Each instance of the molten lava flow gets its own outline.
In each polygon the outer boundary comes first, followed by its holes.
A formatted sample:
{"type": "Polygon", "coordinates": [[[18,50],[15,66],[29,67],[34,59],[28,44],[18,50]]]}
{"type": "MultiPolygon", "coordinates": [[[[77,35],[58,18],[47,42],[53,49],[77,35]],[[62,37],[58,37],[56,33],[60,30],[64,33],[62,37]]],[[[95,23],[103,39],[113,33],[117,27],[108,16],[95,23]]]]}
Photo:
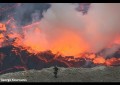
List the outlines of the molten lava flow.
{"type": "Polygon", "coordinates": [[[4,42],[4,37],[1,33],[0,36],[0,47],[2,47],[2,43],[4,42]]]}
{"type": "Polygon", "coordinates": [[[98,64],[104,64],[105,62],[105,61],[104,57],[100,57],[102,56],[95,58],[93,61],[93,63],[98,64]]]}
{"type": "MultiPolygon", "coordinates": [[[[105,58],[100,56],[98,57],[93,53],[86,53],[89,48],[88,42],[87,44],[82,37],[74,32],[70,31],[71,30],[67,31],[64,30],[60,36],[58,37],[57,38],[57,39],[52,42],[47,41],[45,35],[42,31],[39,26],[38,27],[39,22],[35,23],[32,23],[34,24],[23,27],[24,34],[23,36],[25,37],[23,37],[20,35],[15,33],[7,35],[11,38],[15,38],[16,35],[16,38],[13,44],[16,47],[18,47],[24,50],[27,50],[29,53],[38,54],[45,51],[50,50],[51,50],[53,54],[55,54],[59,53],[60,54],[58,56],[54,56],[57,57],[52,59],[58,60],[62,62],[65,62],[69,67],[72,66],[72,63],[69,62],[79,62],[79,59],[83,58],[90,60],[92,60],[94,64],[99,64],[110,65],[114,63],[115,61],[115,59],[113,63],[111,60],[105,60],[105,58]],[[65,58],[58,59],[58,57],[60,55],[63,55],[61,56],[65,58]],[[73,56],[73,58],[68,58],[67,60],[67,56],[73,56]],[[78,59],[76,59],[77,57],[78,59]]],[[[40,60],[45,60],[45,62],[46,62],[50,61],[44,58],[42,57],[44,56],[38,56],[40,60]]],[[[17,51],[16,53],[18,53],[17,51]]],[[[116,60],[118,60],[117,58],[116,60]]]]}
{"type": "Polygon", "coordinates": [[[4,35],[5,33],[4,32],[6,31],[6,27],[5,24],[0,23],[0,47],[2,47],[2,43],[3,43],[5,39],[4,35]]]}
{"type": "MultiPolygon", "coordinates": [[[[58,33],[58,36],[54,37],[56,39],[52,39],[41,29],[40,24],[40,22],[35,22],[29,25],[22,27],[17,27],[13,18],[9,19],[6,24],[9,30],[6,30],[6,26],[4,24],[0,24],[0,44],[1,46],[4,42],[8,42],[8,44],[11,40],[13,47],[11,51],[13,55],[14,54],[20,58],[22,65],[25,69],[23,70],[28,69],[28,68],[24,59],[24,53],[26,53],[25,57],[26,55],[29,59],[32,55],[33,56],[38,60],[44,62],[44,63],[53,65],[55,65],[50,63],[57,62],[61,63],[69,67],[79,67],[83,65],[87,65],[92,62],[93,64],[100,65],[105,65],[109,66],[114,65],[118,65],[120,60],[120,58],[115,58],[105,59],[104,56],[98,56],[94,53],[91,53],[89,52],[90,48],[89,43],[86,42],[80,34],[77,34],[77,32],[70,30],[66,30],[66,29],[61,32],[58,33]],[[14,30],[18,28],[22,28],[22,32],[20,33],[14,30]],[[8,40],[4,38],[8,37],[8,40]],[[23,55],[22,53],[23,51],[23,55]]],[[[2,60],[4,59],[5,55],[1,54],[0,57],[0,62],[2,65],[2,60]]],[[[118,36],[116,43],[119,44],[119,38],[118,36]]],[[[18,69],[20,68],[15,68],[18,69]]]]}
{"type": "Polygon", "coordinates": [[[81,56],[83,57],[81,58],[91,59],[92,60],[97,56],[93,53],[87,53],[85,52],[80,55],[81,56]]]}
{"type": "Polygon", "coordinates": [[[16,47],[21,47],[22,45],[22,37],[20,35],[12,34],[8,36],[11,38],[15,38],[14,42],[11,44],[16,47]],[[14,36],[15,35],[17,36],[14,36]]]}
{"type": "Polygon", "coordinates": [[[6,31],[6,28],[5,24],[0,23],[0,31],[6,31]]]}
{"type": "Polygon", "coordinates": [[[87,58],[92,59],[93,59],[97,56],[94,54],[90,54],[92,55],[87,56],[87,58]]]}
{"type": "Polygon", "coordinates": [[[15,33],[10,33],[12,34],[8,34],[8,37],[12,39],[17,38],[18,38],[19,34],[15,33]]]}
{"type": "Polygon", "coordinates": [[[107,66],[116,65],[120,65],[120,58],[109,58],[111,59],[107,59],[105,63],[107,66]]]}

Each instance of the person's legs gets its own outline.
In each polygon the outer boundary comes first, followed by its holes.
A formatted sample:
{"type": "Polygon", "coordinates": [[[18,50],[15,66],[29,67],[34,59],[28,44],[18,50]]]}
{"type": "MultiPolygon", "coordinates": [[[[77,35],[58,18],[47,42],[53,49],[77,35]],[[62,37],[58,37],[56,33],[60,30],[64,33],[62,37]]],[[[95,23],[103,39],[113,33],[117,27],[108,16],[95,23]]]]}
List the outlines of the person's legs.
{"type": "Polygon", "coordinates": [[[57,74],[55,74],[55,78],[57,78],[57,74]]]}
{"type": "Polygon", "coordinates": [[[57,78],[57,72],[54,72],[54,77],[57,78]]]}

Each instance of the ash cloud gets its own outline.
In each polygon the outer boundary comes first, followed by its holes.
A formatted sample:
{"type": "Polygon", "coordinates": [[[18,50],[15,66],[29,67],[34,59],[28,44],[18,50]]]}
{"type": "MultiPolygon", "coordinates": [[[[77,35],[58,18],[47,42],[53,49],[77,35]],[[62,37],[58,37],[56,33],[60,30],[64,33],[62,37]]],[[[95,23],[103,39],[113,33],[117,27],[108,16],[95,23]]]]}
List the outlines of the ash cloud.
{"type": "MultiPolygon", "coordinates": [[[[92,3],[90,6],[90,8],[87,14],[83,16],[81,12],[76,11],[75,8],[79,5],[77,4],[73,4],[75,5],[68,3],[53,3],[52,5],[51,3],[51,8],[48,9],[46,13],[44,13],[44,17],[41,21],[42,24],[42,22],[49,23],[49,27],[51,26],[55,26],[55,27],[51,29],[45,26],[46,24],[43,23],[43,30],[45,30],[45,33],[49,34],[51,33],[50,37],[51,35],[53,39],[53,36],[52,36],[54,33],[54,36],[59,36],[63,30],[62,28],[58,28],[54,25],[61,26],[66,26],[66,28],[65,29],[69,31],[70,30],[71,30],[79,34],[84,39],[88,42],[91,48],[90,47],[89,51],[92,51],[96,53],[102,50],[103,49],[107,48],[107,46],[113,42],[117,34],[119,34],[120,30],[119,28],[120,26],[119,22],[120,20],[120,4],[118,3],[92,3]]],[[[109,55],[109,54],[113,54],[119,47],[116,48],[114,45],[110,50],[108,49],[106,54],[109,55]],[[114,49],[113,51],[111,50],[114,49]]]]}
{"type": "MultiPolygon", "coordinates": [[[[41,43],[46,42],[46,44],[45,49],[49,49],[53,46],[52,43],[62,35],[64,35],[64,31],[71,31],[73,32],[82,38],[82,40],[88,43],[90,48],[86,50],[89,52],[93,52],[96,53],[101,51],[101,50],[105,49],[104,55],[105,56],[110,55],[116,52],[119,48],[119,41],[118,44],[117,42],[118,46],[113,46],[114,43],[115,45],[115,39],[118,40],[119,38],[119,37],[116,39],[117,36],[119,36],[120,30],[120,23],[119,25],[120,19],[120,4],[118,3],[91,3],[88,11],[84,16],[83,13],[76,10],[79,6],[78,2],[74,4],[70,3],[50,3],[49,6],[42,6],[41,9],[39,4],[35,5],[38,6],[37,9],[34,9],[35,6],[34,3],[25,3],[25,5],[17,8],[15,10],[15,14],[16,12],[15,18],[17,21],[17,25],[25,25],[25,24],[30,22],[33,23],[40,20],[39,25],[38,23],[37,28],[39,28],[42,33],[38,33],[38,35],[36,35],[34,34],[36,29],[33,24],[33,26],[32,29],[28,30],[25,35],[25,40],[24,38],[23,41],[24,43],[24,40],[27,41],[26,37],[30,35],[32,37],[27,40],[32,39],[30,41],[36,44],[39,44],[38,40],[35,40],[35,37],[43,39],[41,40],[40,41],[41,43]],[[112,48],[106,50],[110,45],[111,47],[112,48]],[[44,35],[44,37],[40,37],[44,35]],[[26,15],[30,14],[29,15],[29,16],[26,15]],[[44,9],[45,11],[42,10],[44,9]]],[[[81,47],[78,48],[82,49],[81,47]]]]}
{"type": "Polygon", "coordinates": [[[120,25],[119,23],[120,19],[120,12],[119,7],[120,9],[120,4],[116,3],[93,3],[92,2],[91,7],[88,13],[87,18],[88,19],[88,18],[91,19],[86,21],[88,21],[86,24],[88,32],[89,34],[90,32],[91,36],[88,36],[88,38],[90,41],[92,47],[94,51],[98,52],[99,51],[103,49],[105,49],[107,50],[106,51],[105,56],[110,55],[114,53],[118,50],[119,46],[115,46],[112,44],[116,44],[114,42],[114,40],[120,32],[120,27],[119,29],[120,25]],[[111,48],[109,49],[106,49],[109,46],[110,44],[111,46],[111,48]]]}

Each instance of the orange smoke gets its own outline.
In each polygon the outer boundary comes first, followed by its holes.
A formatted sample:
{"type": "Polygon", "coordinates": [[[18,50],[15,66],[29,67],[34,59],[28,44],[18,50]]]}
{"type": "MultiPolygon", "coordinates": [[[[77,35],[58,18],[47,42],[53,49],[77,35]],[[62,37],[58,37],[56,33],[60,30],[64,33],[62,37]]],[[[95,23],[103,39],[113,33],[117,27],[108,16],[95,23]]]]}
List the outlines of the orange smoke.
{"type": "Polygon", "coordinates": [[[85,44],[85,42],[80,36],[75,33],[70,31],[66,31],[65,33],[64,31],[62,35],[61,33],[61,36],[57,39],[55,41],[52,45],[52,49],[51,49],[53,53],[57,54],[55,53],[60,52],[62,54],[66,56],[74,56],[79,55],[79,54],[84,52],[88,50],[88,46],[86,42],[85,44]]]}
{"type": "MultiPolygon", "coordinates": [[[[75,61],[75,58],[86,58],[93,61],[94,64],[103,64],[109,66],[114,64],[119,63],[120,59],[116,58],[106,59],[105,58],[101,56],[97,57],[96,56],[93,52],[92,54],[90,53],[86,53],[90,48],[88,43],[84,40],[81,35],[76,33],[76,32],[69,30],[63,30],[63,32],[61,32],[60,36],[57,36],[55,40],[54,38],[53,41],[50,41],[46,39],[49,37],[46,37],[45,33],[41,30],[39,26],[39,22],[36,23],[32,23],[34,24],[23,27],[23,35],[15,33],[14,31],[9,33],[9,34],[6,35],[10,38],[11,38],[15,39],[13,43],[11,44],[17,47],[21,48],[21,50],[26,50],[30,53],[38,54],[39,53],[45,51],[50,50],[55,54],[59,53],[59,54],[63,56],[61,57],[70,56],[74,56],[74,58],[69,58],[68,61],[75,61]]],[[[6,28],[4,24],[0,24],[0,30],[2,31],[6,31],[6,28]]],[[[0,36],[0,42],[1,42],[5,41],[3,40],[4,38],[4,34],[1,33],[0,36]]],[[[116,43],[119,43],[118,38],[117,39],[116,43]]],[[[40,59],[42,60],[43,59],[44,61],[44,58],[40,59]]],[[[13,26],[12,26],[13,28],[15,27],[13,26]]],[[[17,50],[12,50],[15,51],[17,50]]]]}
{"type": "Polygon", "coordinates": [[[45,37],[39,28],[35,28],[35,29],[32,30],[34,31],[28,31],[26,32],[25,30],[24,34],[24,38],[23,43],[24,47],[28,47],[27,50],[31,53],[35,53],[36,54],[42,51],[46,51],[47,49],[47,40],[46,42],[45,37]]]}
{"type": "MultiPolygon", "coordinates": [[[[30,25],[23,27],[24,34],[24,38],[22,39],[20,39],[20,38],[15,41],[16,44],[13,45],[17,45],[19,44],[20,47],[20,43],[22,47],[31,53],[35,53],[35,54],[39,53],[43,51],[50,50],[55,54],[59,52],[61,54],[65,56],[74,56],[79,55],[79,54],[84,52],[88,50],[89,48],[88,44],[79,36],[81,35],[76,34],[76,33],[69,30],[63,30],[63,31],[57,38],[52,41],[47,40],[45,33],[43,33],[43,32],[40,28],[39,24],[41,24],[38,22],[34,23],[30,25]],[[17,43],[18,41],[18,44],[17,43]]],[[[14,35],[8,35],[11,37],[14,35]]]]}
{"type": "Polygon", "coordinates": [[[0,39],[4,37],[4,36],[1,32],[0,37],[0,39]]]}
{"type": "Polygon", "coordinates": [[[73,32],[69,31],[69,32],[67,31],[63,32],[63,34],[55,40],[52,42],[47,41],[44,35],[39,28],[36,28],[32,30],[32,32],[29,31],[25,32],[25,39],[23,40],[23,44],[25,47],[29,47],[30,48],[26,50],[29,50],[29,52],[34,53],[38,53],[42,51],[50,50],[55,54],[59,52],[61,54],[65,56],[74,56],[79,55],[79,54],[84,52],[88,50],[88,46],[86,42],[85,44],[85,41],[78,35],[73,32]]]}

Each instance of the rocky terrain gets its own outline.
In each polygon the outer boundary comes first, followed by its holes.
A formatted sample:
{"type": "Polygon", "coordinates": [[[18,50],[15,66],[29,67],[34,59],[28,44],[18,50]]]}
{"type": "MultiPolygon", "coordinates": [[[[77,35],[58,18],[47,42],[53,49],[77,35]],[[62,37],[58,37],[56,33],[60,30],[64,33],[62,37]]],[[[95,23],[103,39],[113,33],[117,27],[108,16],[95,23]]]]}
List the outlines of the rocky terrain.
{"type": "Polygon", "coordinates": [[[0,79],[26,79],[28,83],[29,82],[119,82],[120,80],[120,67],[111,67],[99,66],[95,66],[97,67],[89,68],[67,68],[59,67],[58,78],[54,78],[53,69],[53,67],[47,68],[45,68],[41,70],[35,70],[21,71],[12,73],[8,73],[1,75],[0,74],[0,79]]]}

